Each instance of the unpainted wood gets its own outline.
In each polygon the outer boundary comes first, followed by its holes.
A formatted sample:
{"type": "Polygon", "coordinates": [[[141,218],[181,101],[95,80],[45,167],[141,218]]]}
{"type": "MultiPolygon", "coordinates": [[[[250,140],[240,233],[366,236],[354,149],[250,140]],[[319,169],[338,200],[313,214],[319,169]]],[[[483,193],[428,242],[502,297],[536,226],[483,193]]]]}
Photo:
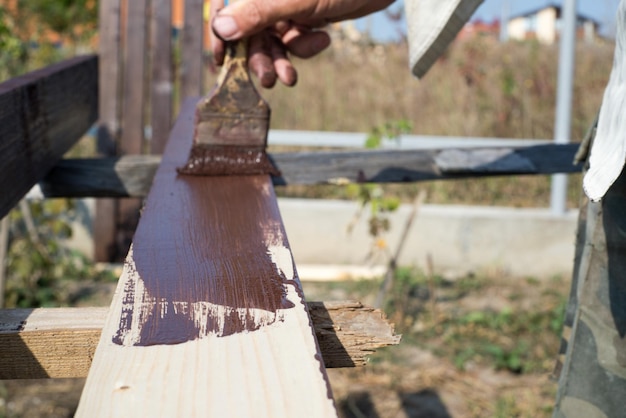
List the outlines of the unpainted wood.
{"type": "Polygon", "coordinates": [[[286,239],[269,176],[253,176],[209,178],[180,178],[175,169],[186,161],[191,145],[196,98],[186,102],[174,128],[145,207],[132,250],[129,254],[82,394],[77,416],[132,416],[329,417],[337,416],[332,396],[286,239]],[[247,297],[257,295],[273,296],[263,293],[250,294],[249,286],[259,286],[252,276],[239,273],[249,268],[253,258],[255,267],[270,268],[274,288],[277,284],[283,289],[281,306],[274,313],[249,306],[247,297]],[[214,200],[211,184],[219,186],[220,182],[229,182],[224,195],[214,200]],[[245,201],[254,200],[255,206],[237,205],[242,195],[240,186],[246,186],[245,201]],[[215,213],[227,217],[236,216],[236,222],[224,223],[215,221],[215,213]],[[239,219],[257,227],[237,231],[239,219]],[[236,321],[249,321],[259,328],[239,328],[236,321]],[[167,234],[161,240],[145,239],[160,230],[167,234]],[[263,236],[262,242],[242,238],[251,234],[263,236]],[[184,328],[175,327],[178,319],[183,320],[184,328]],[[218,258],[206,249],[217,250],[218,258]],[[192,272],[180,274],[192,265],[192,272]],[[216,303],[222,297],[227,305],[216,303]],[[207,312],[212,322],[204,319],[207,312]]]}
{"type": "Polygon", "coordinates": [[[367,363],[368,356],[374,353],[377,349],[387,346],[399,344],[401,336],[394,333],[393,326],[389,324],[381,310],[364,306],[360,302],[352,301],[339,301],[335,302],[311,302],[307,304],[326,367],[332,368],[362,366],[367,363]]]}
{"type": "MultiPolygon", "coordinates": [[[[580,165],[572,164],[571,159],[577,150],[574,144],[561,145],[543,145],[526,148],[502,148],[447,150],[407,150],[399,152],[379,151],[339,152],[323,154],[315,153],[298,153],[270,154],[271,158],[282,173],[281,177],[272,178],[274,185],[297,184],[345,184],[359,182],[397,182],[528,174],[576,173],[580,171],[580,165]]],[[[62,159],[40,184],[46,197],[144,197],[148,194],[154,174],[160,162],[160,156],[126,156],[112,159],[62,159]]]]}
{"type": "MultiPolygon", "coordinates": [[[[108,308],[40,308],[36,309],[12,309],[0,310],[0,346],[4,347],[0,352],[0,379],[81,378],[87,376],[92,359],[103,328],[108,308]]],[[[368,356],[378,348],[399,343],[400,337],[394,334],[393,329],[381,312],[353,301],[335,302],[311,302],[307,303],[326,368],[362,366],[366,364],[368,356]]]]}
{"type": "Polygon", "coordinates": [[[0,309],[0,379],[18,379],[82,377],[87,376],[108,308],[42,308],[40,309],[0,309]]]}
{"type": "Polygon", "coordinates": [[[12,79],[0,84],[0,174],[0,218],[4,217],[33,185],[43,178],[62,156],[95,122],[97,115],[97,101],[98,61],[96,56],[90,55],[73,58],[31,73],[12,79]]]}

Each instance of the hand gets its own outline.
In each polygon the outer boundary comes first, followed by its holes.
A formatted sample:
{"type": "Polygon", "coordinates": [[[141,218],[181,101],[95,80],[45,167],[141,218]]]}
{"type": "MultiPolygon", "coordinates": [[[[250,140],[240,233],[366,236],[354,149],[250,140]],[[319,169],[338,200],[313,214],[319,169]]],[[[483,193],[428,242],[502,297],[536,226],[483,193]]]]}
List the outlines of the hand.
{"type": "Polygon", "coordinates": [[[262,86],[268,88],[273,87],[277,79],[289,87],[297,83],[297,73],[289,59],[289,54],[302,58],[309,58],[319,53],[330,45],[330,37],[326,32],[318,30],[329,23],[361,17],[386,8],[394,0],[239,0],[223,8],[224,0],[212,0],[211,5],[212,26],[211,43],[216,63],[222,66],[225,51],[224,42],[249,37],[249,69],[258,76],[262,86]]]}

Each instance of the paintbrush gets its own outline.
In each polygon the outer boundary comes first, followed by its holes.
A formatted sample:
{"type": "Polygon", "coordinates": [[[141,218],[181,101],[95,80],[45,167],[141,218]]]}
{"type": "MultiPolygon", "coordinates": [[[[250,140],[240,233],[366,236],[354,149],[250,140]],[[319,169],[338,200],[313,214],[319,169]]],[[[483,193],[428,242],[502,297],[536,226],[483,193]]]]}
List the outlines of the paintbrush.
{"type": "Polygon", "coordinates": [[[194,137],[188,160],[185,166],[178,168],[180,174],[207,176],[268,174],[281,175],[266,155],[267,135],[269,127],[270,111],[269,106],[256,90],[249,74],[247,62],[247,40],[226,43],[226,56],[216,84],[206,97],[201,98],[196,107],[194,137]]]}

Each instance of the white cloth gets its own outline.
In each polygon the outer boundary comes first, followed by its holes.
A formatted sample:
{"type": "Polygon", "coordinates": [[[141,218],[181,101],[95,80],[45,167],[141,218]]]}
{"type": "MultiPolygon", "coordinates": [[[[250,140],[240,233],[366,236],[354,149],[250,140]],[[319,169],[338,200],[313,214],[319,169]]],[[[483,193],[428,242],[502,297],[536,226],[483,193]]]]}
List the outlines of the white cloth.
{"type": "Polygon", "coordinates": [[[622,0],[618,8],[617,19],[616,44],[613,67],[607,87],[605,91],[599,117],[597,129],[589,160],[590,167],[583,180],[583,187],[588,197],[594,201],[599,201],[622,172],[626,158],[626,0],[622,0]]]}
{"type": "Polygon", "coordinates": [[[483,0],[405,0],[405,7],[407,18],[410,66],[413,73],[419,78],[423,77],[468,20],[483,0]]]}

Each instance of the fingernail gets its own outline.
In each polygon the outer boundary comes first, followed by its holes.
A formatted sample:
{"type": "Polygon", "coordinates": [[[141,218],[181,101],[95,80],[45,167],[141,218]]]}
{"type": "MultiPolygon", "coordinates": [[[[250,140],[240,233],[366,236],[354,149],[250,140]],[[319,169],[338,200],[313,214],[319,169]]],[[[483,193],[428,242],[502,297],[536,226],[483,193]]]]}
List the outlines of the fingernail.
{"type": "Polygon", "coordinates": [[[214,18],[212,27],[214,31],[218,36],[224,40],[233,40],[238,33],[239,29],[237,23],[233,17],[227,15],[221,16],[219,15],[214,18]]]}

